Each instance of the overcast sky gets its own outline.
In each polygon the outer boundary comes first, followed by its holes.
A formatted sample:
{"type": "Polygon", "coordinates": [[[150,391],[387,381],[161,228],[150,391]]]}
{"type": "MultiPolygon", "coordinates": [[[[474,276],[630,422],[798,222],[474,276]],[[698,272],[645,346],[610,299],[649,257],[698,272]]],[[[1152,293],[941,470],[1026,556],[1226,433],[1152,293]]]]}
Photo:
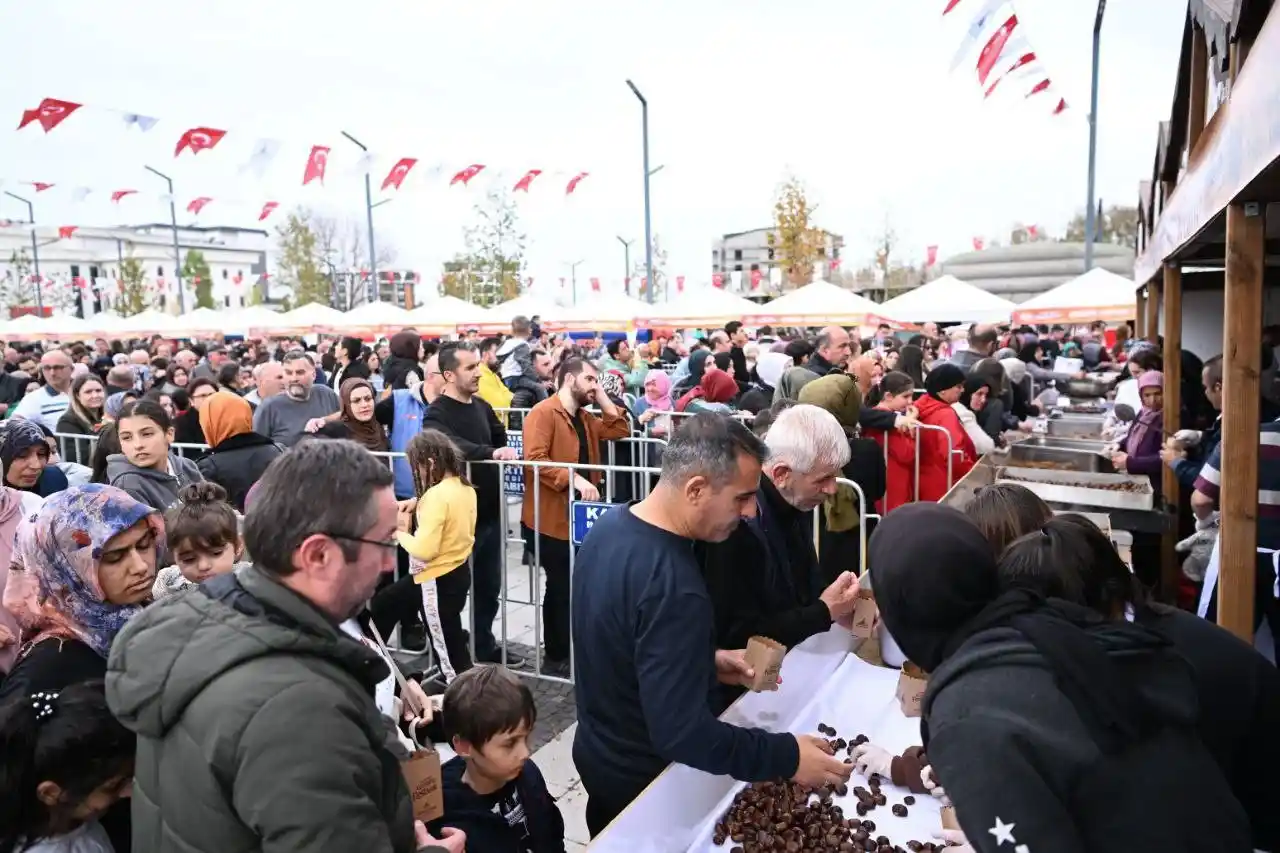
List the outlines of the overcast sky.
{"type": "MultiPolygon", "coordinates": [[[[35,124],[20,132],[0,128],[0,176],[7,190],[32,179],[59,185],[38,197],[37,220],[45,224],[115,224],[168,219],[160,181],[141,168],[151,163],[176,179],[181,222],[254,226],[262,202],[304,203],[363,221],[363,188],[355,167],[360,152],[338,132],[349,130],[376,152],[375,183],[403,156],[420,160],[401,192],[375,212],[378,227],[397,248],[398,264],[438,280],[440,264],[459,250],[472,205],[491,181],[511,186],[530,168],[544,171],[519,203],[535,293],[551,294],[577,259],[579,284],[596,275],[620,289],[623,261],[616,235],[643,240],[640,109],[623,80],[633,78],[651,102],[651,165],[666,167],[652,179],[654,230],[670,253],[669,274],[708,281],[711,243],[719,234],[768,225],[775,187],[790,172],[802,179],[818,207],[817,224],[846,236],[846,265],[862,265],[887,217],[900,237],[902,256],[923,257],[926,245],[939,243],[941,257],[968,249],[973,235],[1004,237],[1016,222],[1038,223],[1056,234],[1084,203],[1093,0],[1016,0],[1023,31],[1044,61],[1057,93],[1023,98],[1038,76],[1004,87],[984,103],[973,69],[977,48],[955,74],[949,68],[964,29],[984,0],[963,0],[944,21],[945,0],[606,0],[474,0],[449,4],[416,0],[225,0],[210,4],[164,0],[10,0],[5,7],[0,112],[10,128],[46,95],[87,105],[47,136],[35,124]],[[203,125],[230,131],[216,150],[174,159],[173,149],[185,129],[203,125]],[[281,149],[262,179],[237,171],[263,137],[281,140],[281,149]],[[325,185],[300,186],[309,150],[317,144],[333,147],[325,185]],[[127,127],[119,114],[89,107],[111,107],[162,119],[149,133],[127,127]],[[447,186],[447,177],[472,162],[489,167],[468,189],[447,186]],[[198,219],[180,210],[197,195],[215,198],[198,219]],[[572,197],[564,197],[564,184],[578,170],[591,173],[572,197]],[[144,191],[117,206],[106,197],[113,188],[144,191]],[[79,205],[70,196],[76,185],[100,191],[79,205]],[[1064,116],[1050,115],[1059,95],[1072,106],[1064,116]]],[[[1150,173],[1157,127],[1171,105],[1186,0],[1111,2],[1104,29],[1097,190],[1105,202],[1135,203],[1139,178],[1150,173]]],[[[0,217],[24,217],[24,207],[0,197],[0,217]]]]}

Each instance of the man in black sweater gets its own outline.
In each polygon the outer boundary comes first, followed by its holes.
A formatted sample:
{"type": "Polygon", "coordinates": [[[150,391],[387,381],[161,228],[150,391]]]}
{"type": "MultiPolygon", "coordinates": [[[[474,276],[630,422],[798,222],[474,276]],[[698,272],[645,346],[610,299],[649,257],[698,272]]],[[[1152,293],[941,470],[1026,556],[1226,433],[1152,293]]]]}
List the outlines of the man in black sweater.
{"type": "MultiPolygon", "coordinates": [[[[441,348],[437,356],[445,384],[443,391],[427,410],[422,423],[424,429],[437,429],[449,436],[467,459],[481,464],[470,465],[470,478],[477,492],[477,516],[473,557],[474,596],[472,611],[476,660],[502,663],[502,656],[491,629],[498,610],[502,579],[502,550],[506,544],[501,522],[504,497],[498,465],[482,464],[488,460],[512,461],[518,459],[518,453],[507,445],[506,431],[490,405],[478,396],[480,377],[480,359],[470,344],[451,345],[441,348]]],[[[507,651],[507,666],[520,666],[525,660],[507,651]]]]}
{"type": "Polygon", "coordinates": [[[729,337],[731,346],[730,351],[734,380],[744,386],[749,385],[751,381],[750,371],[748,367],[744,348],[749,339],[742,322],[734,320],[726,324],[724,330],[729,337]]]}
{"type": "Polygon", "coordinates": [[[572,754],[588,797],[586,819],[589,832],[596,836],[671,762],[748,781],[790,778],[811,786],[846,781],[851,771],[815,738],[740,728],[717,719],[712,710],[717,683],[743,684],[750,675],[740,651],[716,650],[714,610],[693,549],[696,542],[721,542],[736,530],[741,517],[753,515],[765,446],[737,420],[702,413],[687,420],[665,449],[660,480],[647,499],[608,511],[594,525],[578,555],[572,581],[572,629],[576,667],[575,693],[578,722],[572,754]]]}

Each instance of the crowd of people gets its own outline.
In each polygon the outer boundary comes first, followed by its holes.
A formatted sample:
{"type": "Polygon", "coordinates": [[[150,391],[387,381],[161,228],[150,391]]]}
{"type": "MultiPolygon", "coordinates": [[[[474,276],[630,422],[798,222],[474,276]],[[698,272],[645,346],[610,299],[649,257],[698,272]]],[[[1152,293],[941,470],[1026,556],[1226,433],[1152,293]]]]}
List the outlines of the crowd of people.
{"type": "MultiPolygon", "coordinates": [[[[934,673],[922,748],[909,755],[910,777],[955,803],[974,849],[997,850],[985,828],[1003,807],[1001,778],[1016,779],[1026,835],[1046,850],[1061,826],[1079,834],[1064,850],[1179,847],[1179,837],[1145,825],[1156,804],[1208,802],[1220,849],[1272,849],[1278,833],[1263,798],[1278,687],[1273,667],[1208,623],[1152,603],[1099,531],[1082,518],[1057,519],[1026,489],[989,488],[962,514],[935,504],[982,457],[1029,429],[1063,383],[1104,368],[1129,373],[1116,396],[1134,410],[1109,422],[1117,469],[1153,476],[1168,464],[1190,485],[1196,518],[1212,520],[1218,486],[1213,409],[1221,403],[1221,359],[1196,367],[1176,438],[1165,442],[1159,349],[1124,333],[1108,348],[1102,331],[972,326],[959,338],[928,324],[910,337],[882,327],[865,340],[836,325],[810,332],[727,325],[704,334],[571,338],[544,333],[538,318],[515,318],[510,335],[434,343],[408,329],[370,347],[351,337],[183,345],[164,340],[9,346],[0,375],[0,674],[0,741],[4,742],[0,853],[194,850],[563,851],[564,822],[528,750],[538,713],[522,671],[573,680],[578,722],[572,755],[588,795],[587,827],[597,835],[672,761],[745,780],[791,779],[808,786],[842,783],[853,771],[819,739],[737,727],[718,718],[754,677],[742,650],[753,635],[792,646],[850,620],[867,578],[860,545],[877,515],[868,563],[883,621],[910,659],[934,673]],[[528,652],[496,638],[510,533],[543,576],[541,646],[528,652]],[[445,746],[443,817],[415,822],[400,764],[429,742],[445,746]],[[618,503],[575,545],[569,508],[575,500],[618,503]],[[431,649],[436,669],[406,673],[387,648],[431,649]],[[1074,794],[1078,786],[1132,807],[1105,820],[1074,794]],[[519,520],[507,519],[507,468],[523,480],[519,520]],[[606,478],[605,461],[654,473],[606,478]],[[1057,371],[1059,357],[1081,359],[1079,369],[1057,371]],[[1028,666],[1039,680],[1031,694],[1022,689],[1028,666]],[[1143,773],[1162,780],[1138,795],[1143,773]]],[[[858,761],[895,780],[907,764],[868,745],[858,761]]]]}

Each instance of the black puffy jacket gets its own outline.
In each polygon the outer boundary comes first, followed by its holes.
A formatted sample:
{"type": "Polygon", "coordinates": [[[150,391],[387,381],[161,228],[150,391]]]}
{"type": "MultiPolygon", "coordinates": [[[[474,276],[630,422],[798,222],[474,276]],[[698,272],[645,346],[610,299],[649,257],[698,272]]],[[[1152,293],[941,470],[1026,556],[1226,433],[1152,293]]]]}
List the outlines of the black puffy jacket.
{"type": "Polygon", "coordinates": [[[213,448],[197,462],[204,479],[217,483],[227,490],[230,502],[238,511],[243,512],[247,492],[260,478],[272,461],[284,452],[284,448],[267,437],[255,432],[246,432],[226,439],[213,448]]]}

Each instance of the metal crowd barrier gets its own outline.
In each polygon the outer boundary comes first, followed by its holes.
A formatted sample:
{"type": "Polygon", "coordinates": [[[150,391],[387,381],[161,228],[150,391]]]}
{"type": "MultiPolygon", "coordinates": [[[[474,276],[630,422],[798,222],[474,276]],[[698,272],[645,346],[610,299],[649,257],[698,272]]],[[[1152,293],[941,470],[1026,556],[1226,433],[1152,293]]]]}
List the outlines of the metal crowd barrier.
{"type": "Polygon", "coordinates": [[[917,502],[920,498],[920,430],[938,431],[942,433],[946,441],[948,450],[947,457],[947,488],[944,492],[949,491],[953,483],[953,455],[959,452],[954,447],[950,433],[946,428],[937,425],[917,423],[915,429],[914,489],[913,496],[917,502]]]}
{"type": "MultiPolygon", "coordinates": [[[[53,437],[57,443],[60,458],[64,461],[69,460],[68,448],[73,447],[77,448],[76,456],[80,457],[79,450],[83,443],[88,445],[90,455],[95,451],[100,435],[54,433],[53,437]]],[[[170,443],[170,449],[183,458],[196,457],[210,451],[210,445],[194,443],[176,443],[170,443]]]]}

